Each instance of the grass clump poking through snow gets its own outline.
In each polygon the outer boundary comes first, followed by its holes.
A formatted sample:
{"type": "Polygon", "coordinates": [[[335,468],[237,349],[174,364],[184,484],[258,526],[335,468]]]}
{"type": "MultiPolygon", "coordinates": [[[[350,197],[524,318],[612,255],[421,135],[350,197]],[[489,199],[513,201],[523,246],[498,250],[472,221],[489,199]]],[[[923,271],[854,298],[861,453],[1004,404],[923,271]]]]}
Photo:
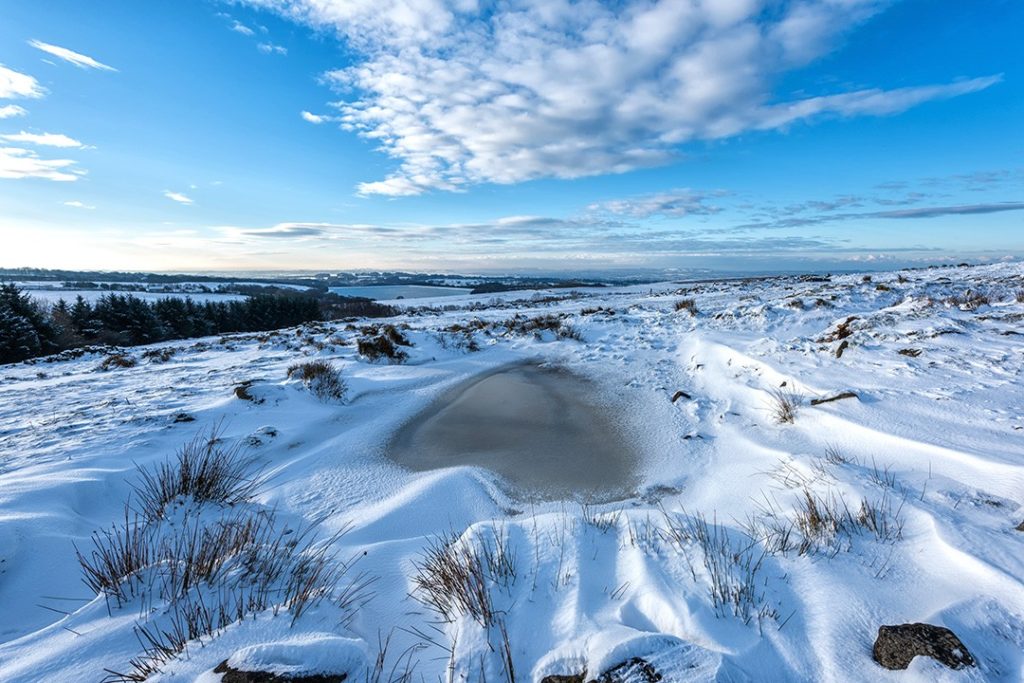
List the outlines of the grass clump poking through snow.
{"type": "Polygon", "coordinates": [[[516,561],[507,539],[502,533],[491,529],[490,535],[458,536],[453,533],[443,535],[430,542],[420,561],[416,563],[415,594],[420,601],[447,622],[452,622],[462,615],[468,615],[486,628],[496,624],[497,611],[493,604],[492,590],[496,588],[508,590],[516,580],[516,561]]]}
{"type": "Polygon", "coordinates": [[[372,327],[362,328],[363,336],[357,339],[357,352],[371,361],[377,361],[383,359],[396,363],[401,363],[408,359],[408,354],[398,347],[411,347],[412,343],[399,329],[392,325],[386,324],[379,327],[372,327]]]}
{"type": "Polygon", "coordinates": [[[250,501],[265,481],[260,472],[253,470],[251,460],[245,456],[241,446],[225,447],[215,429],[207,433],[198,435],[179,449],[174,458],[151,468],[139,467],[139,482],[133,485],[137,509],[146,520],[157,520],[164,517],[167,506],[175,500],[190,499],[198,504],[209,503],[228,506],[250,501]]]}
{"type": "Polygon", "coordinates": [[[327,361],[317,360],[296,364],[289,367],[287,371],[288,378],[298,378],[320,401],[344,400],[347,388],[339,370],[332,363],[327,361]]]}
{"type": "Polygon", "coordinates": [[[191,643],[215,636],[228,626],[260,613],[290,613],[292,622],[327,600],[341,608],[341,621],[351,617],[354,607],[366,601],[372,580],[361,574],[339,589],[351,565],[337,559],[333,549],[344,530],[324,540],[318,539],[316,523],[296,528],[278,519],[274,512],[252,506],[251,499],[263,480],[258,476],[250,476],[248,464],[235,449],[223,449],[213,434],[201,435],[184,446],[175,458],[151,470],[143,470],[142,482],[135,487],[139,510],[126,503],[124,520],[93,534],[90,552],[76,551],[85,584],[106,598],[111,611],[130,605],[141,614],[134,627],[144,652],[129,661],[127,671],[108,670],[107,682],[141,681],[156,673],[191,643]],[[170,501],[182,501],[172,521],[166,519],[170,501]],[[222,508],[224,504],[239,505],[229,513],[222,508]]]}
{"type": "Polygon", "coordinates": [[[568,322],[565,315],[549,314],[538,315],[530,318],[517,313],[515,316],[500,323],[495,327],[503,327],[505,336],[533,336],[540,340],[544,332],[550,332],[558,339],[570,339],[582,342],[582,337],[577,329],[568,322]]]}
{"type": "Polygon", "coordinates": [[[798,392],[781,388],[769,390],[770,404],[770,410],[773,417],[780,423],[785,424],[794,422],[798,410],[802,402],[803,398],[798,392]]]}
{"type": "Polygon", "coordinates": [[[892,497],[886,495],[874,502],[863,499],[858,507],[851,509],[842,495],[830,491],[822,496],[805,487],[801,491],[791,515],[787,516],[781,512],[775,503],[767,502],[758,515],[750,519],[745,528],[749,535],[760,540],[769,553],[785,555],[794,552],[800,555],[823,554],[834,556],[840,552],[852,550],[854,537],[868,535],[881,542],[894,543],[903,537],[902,503],[894,508],[892,497]]]}
{"type": "Polygon", "coordinates": [[[760,587],[763,583],[758,576],[766,553],[758,549],[757,542],[750,538],[739,538],[742,534],[731,533],[723,526],[707,520],[702,514],[670,514],[662,510],[665,526],[661,534],[677,547],[687,560],[694,581],[698,581],[698,571],[691,559],[691,546],[696,545],[701,551],[703,568],[709,581],[709,592],[714,610],[720,616],[726,616],[730,613],[748,623],[754,619],[777,618],[777,610],[767,603],[760,587]]]}
{"type": "Polygon", "coordinates": [[[688,312],[691,316],[696,316],[698,312],[695,300],[691,298],[684,299],[680,299],[674,303],[674,310],[677,312],[684,311],[688,312]]]}

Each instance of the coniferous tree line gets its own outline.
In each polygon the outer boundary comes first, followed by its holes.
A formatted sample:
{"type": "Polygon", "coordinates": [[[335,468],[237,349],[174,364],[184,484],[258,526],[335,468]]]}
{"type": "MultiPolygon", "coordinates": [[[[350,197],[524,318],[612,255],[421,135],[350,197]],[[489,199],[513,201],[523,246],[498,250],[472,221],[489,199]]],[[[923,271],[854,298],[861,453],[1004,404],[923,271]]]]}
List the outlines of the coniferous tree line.
{"type": "Polygon", "coordinates": [[[185,297],[169,297],[150,301],[128,294],[109,293],[91,303],[79,296],[72,302],[61,300],[51,306],[37,301],[13,284],[2,284],[0,288],[0,363],[9,363],[93,344],[104,344],[126,346],[217,334],[271,330],[324,319],[321,301],[314,296],[294,295],[254,295],[243,300],[221,301],[198,301],[185,297]]]}

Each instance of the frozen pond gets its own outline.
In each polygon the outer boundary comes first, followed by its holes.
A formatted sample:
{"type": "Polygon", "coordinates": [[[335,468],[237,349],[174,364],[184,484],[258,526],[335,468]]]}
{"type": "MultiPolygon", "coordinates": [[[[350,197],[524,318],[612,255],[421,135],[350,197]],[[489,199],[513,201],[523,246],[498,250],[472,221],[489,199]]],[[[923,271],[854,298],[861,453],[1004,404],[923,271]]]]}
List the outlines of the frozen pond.
{"type": "Polygon", "coordinates": [[[639,458],[609,409],[593,401],[594,387],[590,382],[567,371],[531,364],[508,366],[456,388],[398,431],[388,447],[389,456],[401,465],[419,471],[464,465],[483,467],[497,473],[532,497],[549,500],[570,499],[600,502],[627,498],[635,489],[639,458]]]}
{"type": "Polygon", "coordinates": [[[400,298],[410,299],[462,295],[470,293],[470,288],[445,287],[422,285],[374,285],[372,286],[356,286],[332,287],[329,291],[341,296],[362,297],[378,300],[392,300],[400,298]]]}

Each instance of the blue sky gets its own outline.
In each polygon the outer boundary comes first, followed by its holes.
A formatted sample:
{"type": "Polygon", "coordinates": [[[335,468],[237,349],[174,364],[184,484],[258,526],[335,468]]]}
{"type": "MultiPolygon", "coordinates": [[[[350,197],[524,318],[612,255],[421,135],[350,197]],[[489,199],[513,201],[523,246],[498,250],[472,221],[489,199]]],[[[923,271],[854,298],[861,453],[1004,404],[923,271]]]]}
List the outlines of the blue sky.
{"type": "Polygon", "coordinates": [[[1020,39],[1024,4],[1016,1],[706,0],[579,2],[568,0],[199,0],[168,3],[0,0],[0,266],[181,271],[398,268],[438,271],[579,271],[705,268],[735,270],[850,268],[1024,256],[1024,48],[1020,39]]]}

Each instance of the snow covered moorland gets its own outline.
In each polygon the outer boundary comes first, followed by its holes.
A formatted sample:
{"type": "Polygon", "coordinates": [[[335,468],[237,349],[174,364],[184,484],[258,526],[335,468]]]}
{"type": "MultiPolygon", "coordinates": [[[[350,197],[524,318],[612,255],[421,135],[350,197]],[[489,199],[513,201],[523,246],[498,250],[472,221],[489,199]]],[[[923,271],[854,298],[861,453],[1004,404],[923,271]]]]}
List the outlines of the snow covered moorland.
{"type": "MultiPolygon", "coordinates": [[[[407,301],[393,320],[323,323],[287,330],[124,349],[114,362],[97,355],[0,367],[0,681],[218,681],[240,670],[357,681],[1016,681],[1024,676],[1024,296],[1024,263],[991,266],[631,288],[407,301]],[[460,428],[430,420],[462,396],[483,443],[513,428],[501,394],[479,383],[507,366],[557,373],[522,390],[544,397],[559,373],[569,373],[577,408],[564,440],[519,466],[475,467],[473,452],[445,466],[443,453],[413,464],[396,434],[421,423],[441,435],[460,428]],[[955,652],[962,669],[919,656],[904,671],[883,669],[871,656],[879,626],[914,622],[949,627],[970,653],[955,652]],[[588,466],[579,446],[589,417],[605,443],[622,438],[628,467],[588,466]],[[560,469],[558,494],[529,483],[537,467],[560,469]]],[[[530,424],[558,424],[558,400],[530,417],[530,424]]]]}

